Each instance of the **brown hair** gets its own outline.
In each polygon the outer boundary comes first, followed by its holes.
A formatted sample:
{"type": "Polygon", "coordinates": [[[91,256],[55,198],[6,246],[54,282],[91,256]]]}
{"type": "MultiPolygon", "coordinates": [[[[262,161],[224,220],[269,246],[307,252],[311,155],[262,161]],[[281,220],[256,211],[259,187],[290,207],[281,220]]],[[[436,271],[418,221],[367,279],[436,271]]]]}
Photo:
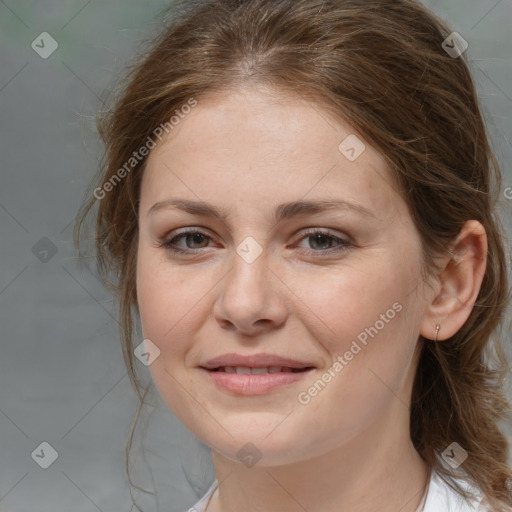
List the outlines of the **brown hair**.
{"type": "MultiPolygon", "coordinates": [[[[508,445],[497,424],[509,410],[503,392],[503,378],[508,368],[499,340],[499,328],[508,300],[507,266],[501,225],[494,212],[501,184],[499,166],[491,150],[465,53],[453,58],[441,45],[452,31],[443,22],[414,0],[198,0],[178,3],[172,11],[170,23],[127,77],[127,83],[110,113],[99,118],[100,133],[107,149],[98,186],[103,188],[163,122],[192,98],[200,101],[208,93],[225,92],[251,82],[266,84],[301,95],[351,124],[384,155],[393,171],[422,241],[425,278],[435,274],[434,255],[449,254],[450,245],[466,221],[476,219],[484,226],[488,239],[487,268],[478,298],[466,323],[454,336],[441,342],[419,340],[423,345],[412,393],[410,421],[411,437],[420,456],[458,490],[454,472],[441,463],[440,453],[455,440],[470,454],[462,465],[467,481],[477,484],[494,508],[512,504],[508,483],[512,475],[507,463],[508,445]]],[[[132,341],[133,315],[137,313],[135,276],[138,229],[137,211],[141,179],[146,157],[134,164],[101,200],[92,197],[84,206],[76,226],[77,244],[85,217],[96,208],[96,247],[99,269],[106,282],[119,294],[123,352],[130,377],[142,403],[144,399],[135,369],[132,341]]]]}

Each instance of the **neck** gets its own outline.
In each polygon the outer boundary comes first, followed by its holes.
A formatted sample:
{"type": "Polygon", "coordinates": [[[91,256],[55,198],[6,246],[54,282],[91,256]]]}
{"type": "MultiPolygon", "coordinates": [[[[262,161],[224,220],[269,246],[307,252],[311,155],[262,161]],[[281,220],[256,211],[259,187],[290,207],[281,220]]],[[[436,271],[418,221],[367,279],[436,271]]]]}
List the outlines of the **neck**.
{"type": "Polygon", "coordinates": [[[389,512],[415,512],[420,504],[428,478],[428,466],[415,450],[409,435],[409,412],[400,401],[395,401],[397,407],[388,409],[386,421],[375,422],[344,444],[319,456],[280,466],[255,466],[250,468],[226,458],[217,452],[213,452],[213,462],[219,486],[210,501],[207,512],[233,512],[241,510],[249,512],[297,512],[307,510],[318,512],[366,512],[370,511],[389,512]],[[401,419],[397,423],[397,413],[401,419]]]}

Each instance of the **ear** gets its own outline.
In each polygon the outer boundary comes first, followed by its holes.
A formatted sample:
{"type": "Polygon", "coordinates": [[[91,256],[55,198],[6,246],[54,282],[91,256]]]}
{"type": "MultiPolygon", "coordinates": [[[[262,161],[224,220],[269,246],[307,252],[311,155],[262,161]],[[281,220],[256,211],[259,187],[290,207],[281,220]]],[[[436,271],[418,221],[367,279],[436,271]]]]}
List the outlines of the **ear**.
{"type": "Polygon", "coordinates": [[[475,220],[471,220],[466,222],[451,247],[450,256],[444,258],[443,268],[438,276],[438,290],[428,307],[421,325],[420,334],[426,339],[435,339],[436,335],[436,324],[440,325],[437,339],[441,340],[449,338],[458,332],[468,318],[477,299],[486,269],[487,253],[487,238],[485,230],[481,223],[475,220]]]}

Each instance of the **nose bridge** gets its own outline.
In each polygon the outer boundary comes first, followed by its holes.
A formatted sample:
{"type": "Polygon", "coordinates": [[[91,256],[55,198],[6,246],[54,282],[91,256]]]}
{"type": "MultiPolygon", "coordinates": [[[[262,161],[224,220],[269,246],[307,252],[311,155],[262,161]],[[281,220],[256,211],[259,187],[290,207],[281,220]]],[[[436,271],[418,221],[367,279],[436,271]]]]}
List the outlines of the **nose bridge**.
{"type": "Polygon", "coordinates": [[[267,293],[268,279],[267,273],[268,253],[258,241],[250,235],[241,241],[234,252],[232,260],[232,271],[228,275],[228,290],[225,292],[234,296],[240,306],[246,305],[253,309],[259,306],[264,300],[267,293]]]}
{"type": "Polygon", "coordinates": [[[226,280],[216,304],[215,310],[216,318],[224,324],[227,322],[241,330],[248,332],[263,324],[281,324],[286,314],[286,308],[279,296],[277,280],[268,266],[268,253],[260,243],[254,238],[249,236],[242,240],[234,250],[230,263],[231,269],[226,276],[226,280]]]}

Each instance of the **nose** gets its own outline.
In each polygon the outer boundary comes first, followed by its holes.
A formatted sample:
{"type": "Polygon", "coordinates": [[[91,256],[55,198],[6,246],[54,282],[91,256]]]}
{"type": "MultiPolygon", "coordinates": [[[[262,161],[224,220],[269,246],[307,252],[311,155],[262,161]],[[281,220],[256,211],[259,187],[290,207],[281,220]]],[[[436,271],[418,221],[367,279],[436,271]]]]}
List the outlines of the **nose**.
{"type": "Polygon", "coordinates": [[[274,270],[269,268],[265,250],[256,260],[250,263],[246,261],[237,253],[233,253],[233,265],[223,281],[213,309],[214,315],[222,328],[235,331],[248,336],[254,336],[280,328],[285,324],[288,313],[288,309],[284,297],[286,287],[274,270]]]}

